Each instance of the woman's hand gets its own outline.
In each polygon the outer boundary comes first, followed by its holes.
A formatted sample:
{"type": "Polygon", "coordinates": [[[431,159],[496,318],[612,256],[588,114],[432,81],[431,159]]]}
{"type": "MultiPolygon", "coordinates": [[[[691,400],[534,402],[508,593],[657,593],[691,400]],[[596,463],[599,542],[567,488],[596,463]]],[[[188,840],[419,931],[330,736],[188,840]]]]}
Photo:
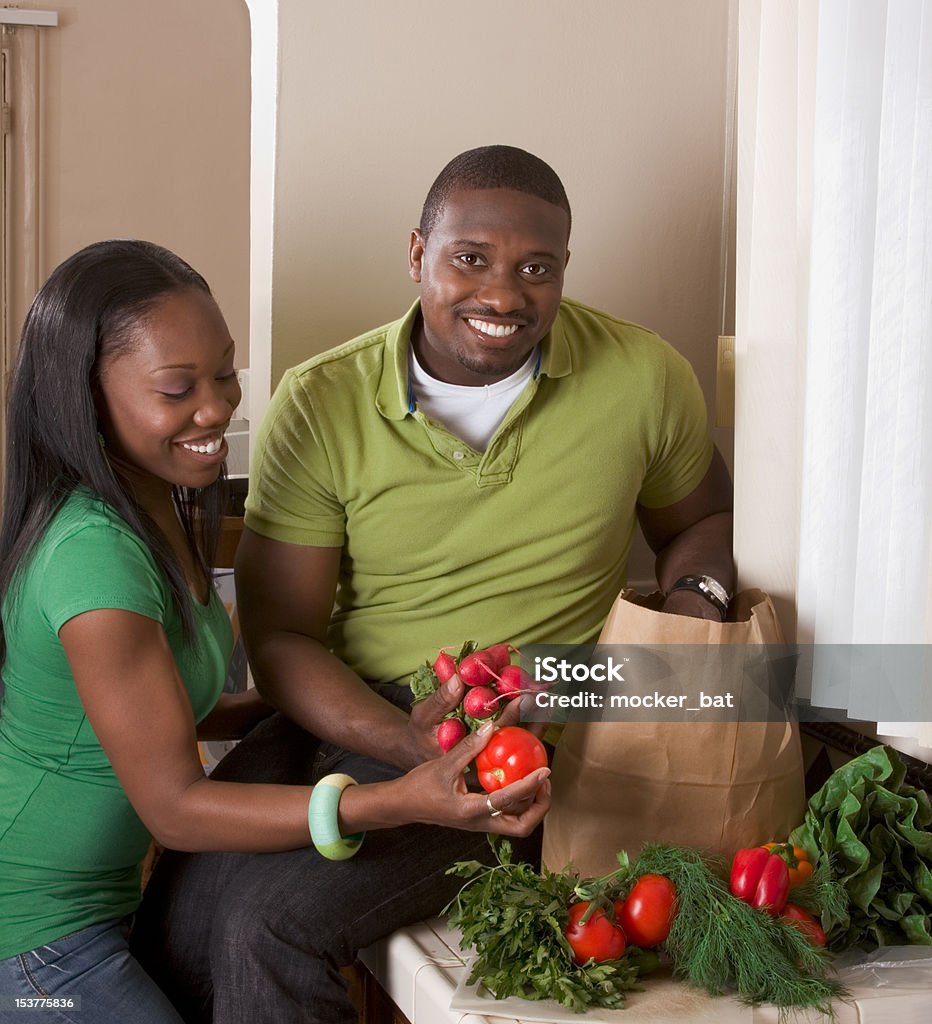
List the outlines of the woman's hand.
{"type": "Polygon", "coordinates": [[[540,824],[550,805],[550,768],[538,769],[525,778],[491,794],[468,791],[465,771],[493,735],[494,727],[490,725],[470,734],[443,756],[424,762],[396,780],[371,786],[351,787],[344,791],[340,806],[341,823],[366,828],[385,827],[416,822],[514,836],[527,836],[540,824]]]}

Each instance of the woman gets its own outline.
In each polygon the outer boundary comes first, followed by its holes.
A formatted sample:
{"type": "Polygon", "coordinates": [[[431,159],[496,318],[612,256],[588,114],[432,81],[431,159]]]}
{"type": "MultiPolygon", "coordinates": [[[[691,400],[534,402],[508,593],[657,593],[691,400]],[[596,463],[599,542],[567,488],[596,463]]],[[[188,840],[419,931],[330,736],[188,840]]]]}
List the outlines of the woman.
{"type": "Polygon", "coordinates": [[[196,752],[197,735],[232,735],[269,713],[252,693],[219,699],[231,646],[230,621],[212,589],[209,567],[220,521],[226,428],[240,399],[231,336],[203,278],[175,255],[144,241],[111,241],[88,246],[57,268],[38,294],[27,317],[9,395],[7,472],[0,550],[0,656],[6,688],[0,726],[0,993],[22,999],[52,997],[43,1020],[93,1019],[95,1024],[177,1022],[181,1018],[128,951],[129,922],[140,898],[140,865],[152,835],[165,846],[186,850],[281,851],[315,844],[326,857],[347,857],[358,847],[357,832],[415,821],[524,836],[539,823],[550,801],[546,768],[496,795],[493,809],[483,795],[467,792],[462,772],[489,737],[472,735],[447,755],[390,781],[361,786],[337,776],[316,787],[226,783],[206,778],[196,752]]]}

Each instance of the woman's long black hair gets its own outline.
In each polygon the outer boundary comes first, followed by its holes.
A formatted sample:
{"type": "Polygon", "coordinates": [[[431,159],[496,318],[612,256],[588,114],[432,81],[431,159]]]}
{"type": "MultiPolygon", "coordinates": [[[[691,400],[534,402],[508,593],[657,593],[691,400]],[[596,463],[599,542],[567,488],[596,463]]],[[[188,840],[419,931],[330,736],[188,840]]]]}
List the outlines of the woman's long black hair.
{"type": "MultiPolygon", "coordinates": [[[[114,239],[89,245],[62,263],[41,288],[27,314],[8,393],[6,468],[0,541],[0,603],[15,596],[16,573],[67,497],[81,484],[87,487],[113,508],[149,547],[156,563],[165,574],[188,641],[195,639],[192,599],[184,573],[166,538],[113,471],[99,440],[96,403],[101,361],[133,342],[133,333],[162,298],[190,288],[211,294],[205,279],[183,260],[152,242],[114,239]]],[[[197,492],[175,486],[172,496],[196,561],[208,574],[219,535],[225,496],[223,471],[217,482],[197,492]]],[[[0,616],[0,665],[6,654],[6,631],[0,616]]]]}

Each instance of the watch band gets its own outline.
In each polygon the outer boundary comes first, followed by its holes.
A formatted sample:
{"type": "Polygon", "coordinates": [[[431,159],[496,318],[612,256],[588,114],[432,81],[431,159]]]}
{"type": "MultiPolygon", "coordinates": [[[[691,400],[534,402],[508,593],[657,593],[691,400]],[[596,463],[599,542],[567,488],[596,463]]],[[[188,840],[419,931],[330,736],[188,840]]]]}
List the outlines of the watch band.
{"type": "Polygon", "coordinates": [[[726,590],[717,580],[707,575],[686,575],[677,580],[670,589],[669,593],[678,590],[690,590],[700,594],[718,610],[723,620],[726,615],[731,597],[726,590]]]}

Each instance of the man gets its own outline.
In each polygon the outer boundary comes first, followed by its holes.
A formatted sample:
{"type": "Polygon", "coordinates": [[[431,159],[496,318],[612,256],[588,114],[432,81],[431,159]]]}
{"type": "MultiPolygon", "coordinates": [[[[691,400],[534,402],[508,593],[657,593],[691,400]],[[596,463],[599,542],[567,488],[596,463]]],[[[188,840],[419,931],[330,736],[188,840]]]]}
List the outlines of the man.
{"type": "MultiPolygon", "coordinates": [[[[244,531],[236,563],[239,613],[257,686],[281,715],[236,748],[223,777],[253,778],[318,736],[324,744],[312,777],[338,770],[364,782],[389,776],[439,754],[435,726],[463,695],[457,677],[408,713],[405,681],[424,659],[465,640],[515,643],[593,643],[624,578],[636,521],[657,554],[657,573],[669,612],[719,619],[733,584],[730,480],[709,438],[704,400],[687,362],[654,334],[562,298],[572,215],[561,182],[545,162],[514,147],[494,146],[466,152],[449,163],[432,187],[409,245],[409,270],[421,296],[404,318],[306,362],[284,376],[258,436],[244,531]]],[[[196,858],[171,869],[177,894],[210,933],[189,941],[210,949],[215,1022],[310,1021],[346,1024],[354,1019],[337,971],[358,949],[402,925],[439,912],[457,887],[444,871],[455,860],[488,856],[483,844],[464,832],[414,827],[372,833],[356,859],[332,864],[309,854],[196,858]]],[[[170,924],[167,942],[176,948],[191,928],[170,924]]]]}

